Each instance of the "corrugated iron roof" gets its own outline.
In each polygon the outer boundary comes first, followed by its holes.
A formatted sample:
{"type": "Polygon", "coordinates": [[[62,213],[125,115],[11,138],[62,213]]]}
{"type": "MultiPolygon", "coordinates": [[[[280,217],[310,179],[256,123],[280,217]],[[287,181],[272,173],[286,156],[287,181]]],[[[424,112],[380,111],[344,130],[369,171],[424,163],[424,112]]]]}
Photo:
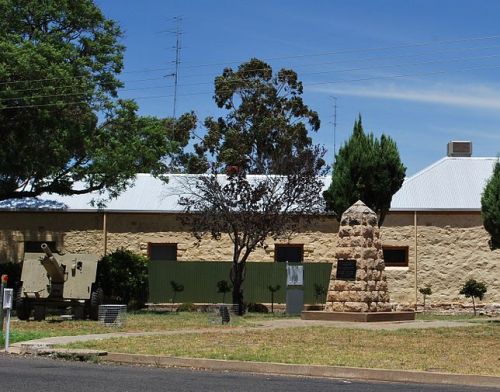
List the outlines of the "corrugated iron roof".
{"type": "Polygon", "coordinates": [[[406,179],[402,187],[393,197],[391,205],[391,211],[402,211],[409,210],[414,211],[439,210],[458,211],[462,210],[477,211],[481,210],[481,195],[488,179],[490,178],[493,172],[493,168],[497,158],[490,158],[468,157],[463,158],[455,157],[445,157],[411,177],[406,179]]]}
{"type": "MultiPolygon", "coordinates": [[[[454,210],[477,211],[481,209],[480,201],[482,192],[487,181],[492,174],[496,158],[467,158],[445,157],[411,177],[406,179],[401,189],[394,195],[391,205],[391,211],[405,211],[454,210]]],[[[198,177],[194,175],[170,175],[168,184],[148,174],[138,174],[133,186],[128,188],[117,198],[107,202],[104,211],[135,212],[179,212],[183,210],[178,204],[179,197],[188,193],[188,183],[198,177]]],[[[97,193],[80,195],[64,196],[53,194],[44,194],[37,198],[13,199],[0,201],[0,210],[39,210],[96,211],[97,207],[90,205],[93,199],[100,198],[97,193]]],[[[331,184],[331,177],[323,177],[324,190],[331,184]]],[[[248,176],[257,180],[262,176],[248,176]]]]}
{"type": "MultiPolygon", "coordinates": [[[[64,196],[53,194],[44,194],[36,198],[12,199],[0,201],[0,210],[33,210],[37,211],[44,210],[63,210],[77,212],[88,212],[97,210],[119,212],[179,212],[184,209],[178,204],[179,197],[187,196],[194,188],[193,183],[200,175],[187,175],[177,174],[168,176],[169,180],[167,183],[149,174],[138,174],[132,186],[129,187],[116,198],[106,202],[106,206],[100,209],[92,205],[92,201],[103,197],[96,192],[80,195],[64,196]]],[[[325,191],[331,182],[331,177],[322,178],[325,185],[325,191]]],[[[251,175],[248,179],[257,181],[265,176],[251,175]]],[[[220,181],[224,181],[226,176],[220,175],[220,181]]]]}

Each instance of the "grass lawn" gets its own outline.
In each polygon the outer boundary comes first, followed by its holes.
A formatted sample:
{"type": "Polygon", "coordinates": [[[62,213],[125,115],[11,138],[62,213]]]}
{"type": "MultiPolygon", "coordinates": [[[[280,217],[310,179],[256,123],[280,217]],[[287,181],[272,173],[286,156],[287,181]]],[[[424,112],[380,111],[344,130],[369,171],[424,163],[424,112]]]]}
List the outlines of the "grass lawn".
{"type": "MultiPolygon", "coordinates": [[[[280,314],[248,314],[242,317],[232,316],[230,325],[221,325],[216,313],[205,313],[165,312],[159,313],[149,312],[128,313],[125,325],[121,327],[109,327],[94,321],[63,320],[59,317],[50,317],[41,322],[29,321],[20,321],[13,317],[11,323],[11,330],[10,343],[48,337],[70,335],[79,335],[118,332],[135,332],[162,331],[184,329],[212,328],[217,329],[228,329],[254,325],[262,320],[288,317],[280,314]]],[[[4,345],[4,339],[0,330],[0,346],[4,345]]]]}
{"type": "Polygon", "coordinates": [[[422,312],[416,313],[416,320],[432,321],[436,320],[455,321],[479,322],[486,321],[491,318],[485,315],[480,315],[474,316],[472,310],[470,313],[448,314],[437,313],[427,312],[422,312]]]}
{"type": "Polygon", "coordinates": [[[313,327],[284,329],[261,331],[244,331],[236,329],[230,333],[219,334],[215,332],[199,334],[186,334],[175,336],[156,336],[110,339],[69,345],[74,348],[90,348],[118,352],[179,356],[189,357],[254,361],[346,366],[394,369],[419,370],[430,370],[455,373],[493,375],[500,376],[500,323],[485,323],[479,325],[456,328],[423,329],[389,331],[375,330],[359,330],[329,327],[313,327]]]}

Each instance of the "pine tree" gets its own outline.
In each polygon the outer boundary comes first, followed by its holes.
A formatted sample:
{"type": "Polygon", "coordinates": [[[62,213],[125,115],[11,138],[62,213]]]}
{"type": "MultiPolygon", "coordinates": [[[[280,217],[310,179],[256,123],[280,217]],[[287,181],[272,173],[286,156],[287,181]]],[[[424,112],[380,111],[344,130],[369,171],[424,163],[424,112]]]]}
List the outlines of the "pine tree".
{"type": "Polygon", "coordinates": [[[396,144],[390,137],[383,134],[379,140],[371,134],[365,134],[363,129],[361,115],[354,125],[352,136],[340,149],[333,166],[332,182],[328,190],[323,193],[327,204],[327,209],[334,211],[340,221],[341,213],[358,200],[362,200],[365,204],[375,211],[379,217],[379,226],[383,223],[385,216],[389,209],[393,194],[399,190],[404,180],[406,169],[401,162],[396,144]]]}
{"type": "Polygon", "coordinates": [[[487,230],[491,237],[489,242],[491,250],[500,249],[500,160],[497,160],[494,169],[492,177],[489,180],[483,192],[481,200],[481,213],[485,229],[487,230]]]}

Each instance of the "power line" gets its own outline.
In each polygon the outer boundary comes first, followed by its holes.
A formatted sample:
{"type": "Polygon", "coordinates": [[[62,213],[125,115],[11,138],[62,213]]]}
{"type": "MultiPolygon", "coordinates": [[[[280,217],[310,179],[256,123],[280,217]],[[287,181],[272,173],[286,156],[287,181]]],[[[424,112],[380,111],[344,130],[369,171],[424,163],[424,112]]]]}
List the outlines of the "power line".
{"type": "MultiPolygon", "coordinates": [[[[380,51],[418,47],[422,47],[434,45],[451,44],[467,42],[473,42],[496,39],[500,38],[500,35],[493,35],[491,36],[475,37],[459,39],[430,41],[418,43],[412,43],[381,47],[367,48],[347,49],[329,52],[306,54],[301,54],[277,57],[262,58],[263,61],[269,61],[285,59],[326,56],[340,54],[380,51]]],[[[19,83],[48,81],[81,78],[86,78],[90,75],[70,77],[68,78],[55,78],[31,79],[12,81],[6,81],[0,82],[0,85],[14,84],[19,83]]],[[[221,63],[212,63],[189,65],[184,65],[184,68],[196,68],[210,66],[223,66],[229,64],[240,63],[248,60],[233,61],[229,61],[221,63]]],[[[163,70],[160,68],[131,71],[124,71],[124,73],[147,72],[153,70],[163,70]]]]}
{"type": "MultiPolygon", "coordinates": [[[[451,44],[496,39],[500,38],[500,35],[491,35],[493,36],[474,37],[470,38],[447,40],[438,40],[416,43],[400,44],[400,45],[376,47],[372,48],[364,48],[346,49],[335,51],[318,53],[293,55],[277,57],[262,58],[263,60],[270,61],[295,58],[327,56],[341,54],[378,51],[419,47],[432,45],[451,44]]],[[[213,63],[193,65],[184,65],[185,68],[189,68],[211,66],[223,66],[229,64],[240,64],[241,62],[247,60],[238,60],[234,61],[227,61],[223,63],[213,63]]]]}
{"type": "MultiPolygon", "coordinates": [[[[447,71],[434,71],[436,72],[415,73],[385,76],[369,77],[365,78],[340,80],[309,83],[304,83],[308,86],[315,85],[324,85],[342,83],[348,83],[373,80],[391,79],[420,76],[427,76],[450,73],[447,71]]],[[[41,107],[63,105],[70,105],[74,104],[89,103],[86,101],[76,101],[72,102],[63,102],[44,104],[39,104],[15,106],[0,107],[0,110],[26,108],[41,107]]],[[[453,72],[465,72],[483,69],[487,69],[500,68],[500,64],[496,65],[473,67],[455,70],[453,72]]],[[[160,95],[156,96],[129,97],[129,99],[154,99],[170,97],[174,95],[160,95]]],[[[189,96],[213,94],[213,91],[203,91],[205,92],[200,92],[181,94],[181,96],[189,96]]]]}
{"type": "MultiPolygon", "coordinates": [[[[494,58],[500,56],[500,53],[494,55],[459,58],[443,60],[437,60],[411,63],[395,64],[361,67],[323,71],[302,73],[301,75],[315,75],[331,73],[340,73],[383,68],[393,68],[409,66],[408,67],[423,65],[445,63],[469,60],[473,60],[494,58]]],[[[88,94],[90,92],[83,92],[79,93],[73,93],[55,94],[32,96],[23,96],[7,98],[0,98],[0,101],[27,99],[32,99],[69,96],[82,95],[88,94]]],[[[126,91],[149,90],[160,89],[174,87],[174,116],[175,114],[175,100],[177,92],[177,86],[175,85],[141,87],[120,89],[120,91],[126,91]]],[[[189,87],[206,85],[210,85],[214,82],[199,82],[195,83],[189,83],[181,84],[182,87],[189,87]]],[[[244,81],[249,79],[245,78],[239,78],[235,80],[244,81]]],[[[11,90],[8,92],[12,92],[16,90],[11,90]]]]}

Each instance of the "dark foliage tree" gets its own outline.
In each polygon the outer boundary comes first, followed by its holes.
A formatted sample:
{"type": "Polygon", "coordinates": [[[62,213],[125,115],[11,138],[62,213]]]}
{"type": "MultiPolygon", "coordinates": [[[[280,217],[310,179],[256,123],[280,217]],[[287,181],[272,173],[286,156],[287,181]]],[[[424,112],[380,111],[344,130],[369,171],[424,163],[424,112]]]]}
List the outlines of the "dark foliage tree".
{"type": "Polygon", "coordinates": [[[136,103],[118,98],[118,89],[124,85],[118,78],[123,66],[124,46],[120,45],[121,30],[114,21],[106,18],[91,0],[0,0],[0,139],[0,200],[35,196],[48,192],[65,195],[86,193],[94,191],[107,191],[112,198],[125,188],[138,172],[148,172],[159,175],[166,172],[170,163],[176,164],[189,158],[182,154],[181,147],[186,145],[189,139],[186,135],[193,126],[193,114],[187,114],[176,121],[138,116],[136,103]]]}
{"type": "Polygon", "coordinates": [[[460,290],[459,294],[463,295],[467,298],[471,297],[473,302],[473,306],[474,316],[476,316],[475,298],[483,299],[484,295],[487,291],[486,285],[484,283],[476,281],[475,279],[468,279],[460,290]]]}
{"type": "Polygon", "coordinates": [[[219,241],[226,234],[233,243],[233,257],[230,278],[233,288],[233,303],[239,305],[239,313],[243,312],[243,286],[247,258],[259,246],[263,246],[267,237],[287,237],[299,226],[325,209],[321,195],[322,183],[319,176],[325,173],[324,151],[321,147],[313,145],[308,132],[319,129],[319,120],[316,112],[309,109],[301,100],[302,86],[294,71],[281,69],[274,77],[271,66],[259,60],[253,59],[239,67],[236,72],[227,67],[221,76],[215,79],[215,100],[218,106],[227,110],[227,115],[216,120],[209,118],[205,121],[208,131],[201,144],[196,147],[200,162],[212,162],[210,174],[186,179],[185,195],[180,202],[187,214],[183,215],[184,223],[190,225],[199,240],[206,234],[219,241]],[[247,177],[248,173],[260,175],[247,177]]]}
{"type": "Polygon", "coordinates": [[[371,134],[365,134],[362,125],[361,116],[355,122],[352,137],[340,148],[333,165],[332,174],[332,182],[328,190],[324,194],[328,209],[335,212],[339,220],[343,212],[350,206],[358,200],[362,201],[369,207],[376,212],[379,217],[379,226],[383,224],[384,218],[390,207],[392,197],[402,186],[406,172],[406,168],[401,162],[396,144],[390,137],[383,134],[379,140],[371,134]]]}
{"type": "Polygon", "coordinates": [[[301,160],[300,152],[309,152],[311,145],[310,132],[318,131],[320,124],[318,114],[305,105],[302,99],[303,87],[294,70],[282,69],[274,75],[270,65],[255,58],[240,65],[237,70],[226,68],[221,75],[215,78],[215,102],[219,108],[227,110],[226,116],[215,119],[210,117],[205,120],[207,134],[195,148],[199,158],[199,167],[209,168],[207,156],[215,163],[210,169],[225,172],[227,166],[235,166],[247,174],[286,173],[291,159],[301,160]]]}
{"type": "Polygon", "coordinates": [[[495,163],[493,174],[489,180],[483,192],[481,200],[481,213],[485,229],[487,230],[491,237],[489,242],[491,250],[500,249],[500,160],[495,163]]]}
{"type": "Polygon", "coordinates": [[[103,291],[108,300],[115,301],[126,304],[131,308],[141,308],[146,302],[148,298],[148,277],[147,258],[124,249],[118,249],[112,253],[103,257],[98,264],[96,281],[103,291]]]}

